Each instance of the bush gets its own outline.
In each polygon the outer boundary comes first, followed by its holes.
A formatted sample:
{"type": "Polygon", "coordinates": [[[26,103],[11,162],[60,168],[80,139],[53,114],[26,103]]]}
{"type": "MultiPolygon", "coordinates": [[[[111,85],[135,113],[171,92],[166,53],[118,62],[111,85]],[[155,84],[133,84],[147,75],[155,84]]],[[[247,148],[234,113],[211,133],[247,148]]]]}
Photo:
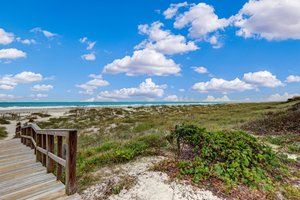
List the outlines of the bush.
{"type": "Polygon", "coordinates": [[[0,139],[2,139],[6,137],[8,133],[6,131],[4,127],[0,127],[0,139]]]}
{"type": "Polygon", "coordinates": [[[209,132],[202,128],[192,125],[177,125],[168,138],[171,142],[176,138],[179,155],[179,160],[177,164],[181,175],[186,176],[191,176],[193,181],[196,183],[211,178],[216,178],[222,181],[228,189],[239,183],[256,188],[262,188],[265,190],[272,190],[275,182],[283,180],[288,172],[288,168],[284,164],[285,158],[276,154],[271,148],[261,143],[254,137],[241,131],[235,131],[227,132],[223,131],[215,132],[209,132]],[[181,154],[185,151],[189,151],[192,156],[187,159],[181,154]]]}
{"type": "Polygon", "coordinates": [[[7,120],[3,118],[0,118],[0,124],[9,124],[11,123],[7,120]]]}

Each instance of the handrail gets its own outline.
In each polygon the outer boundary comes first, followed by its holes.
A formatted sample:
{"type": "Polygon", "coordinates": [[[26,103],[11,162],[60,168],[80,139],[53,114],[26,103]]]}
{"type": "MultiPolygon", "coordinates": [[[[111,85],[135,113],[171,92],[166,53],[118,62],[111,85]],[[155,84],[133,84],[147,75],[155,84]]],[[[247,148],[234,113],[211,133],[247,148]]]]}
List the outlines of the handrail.
{"type": "Polygon", "coordinates": [[[34,154],[36,154],[36,160],[42,163],[42,165],[47,167],[47,173],[53,173],[56,166],[56,172],[57,180],[62,180],[63,168],[64,166],[65,176],[65,184],[66,194],[69,195],[76,193],[76,163],[77,141],[77,129],[41,129],[37,124],[32,123],[22,126],[21,127],[21,123],[18,123],[16,129],[16,137],[20,137],[22,143],[34,149],[34,154]],[[65,157],[63,154],[63,146],[65,147],[65,157]],[[65,146],[63,143],[63,138],[65,138],[65,146]],[[55,142],[56,144],[56,150],[55,147],[55,142]]]}

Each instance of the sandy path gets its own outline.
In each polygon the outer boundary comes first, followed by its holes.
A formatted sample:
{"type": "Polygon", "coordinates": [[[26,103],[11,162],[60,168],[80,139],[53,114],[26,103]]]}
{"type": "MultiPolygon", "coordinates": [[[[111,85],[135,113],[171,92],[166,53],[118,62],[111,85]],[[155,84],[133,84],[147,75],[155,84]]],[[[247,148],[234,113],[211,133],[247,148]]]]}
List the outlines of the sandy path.
{"type": "Polygon", "coordinates": [[[187,183],[176,181],[171,181],[166,173],[148,170],[156,163],[162,161],[166,157],[158,156],[151,156],[149,157],[143,157],[125,164],[118,165],[109,168],[105,167],[99,170],[95,175],[100,174],[104,177],[99,184],[90,187],[83,192],[82,198],[88,200],[104,199],[115,200],[221,200],[216,196],[212,192],[195,187],[187,183]],[[112,195],[108,197],[103,194],[107,189],[107,183],[117,181],[123,176],[130,176],[135,178],[135,184],[130,188],[128,190],[124,189],[117,195],[112,195]]]}

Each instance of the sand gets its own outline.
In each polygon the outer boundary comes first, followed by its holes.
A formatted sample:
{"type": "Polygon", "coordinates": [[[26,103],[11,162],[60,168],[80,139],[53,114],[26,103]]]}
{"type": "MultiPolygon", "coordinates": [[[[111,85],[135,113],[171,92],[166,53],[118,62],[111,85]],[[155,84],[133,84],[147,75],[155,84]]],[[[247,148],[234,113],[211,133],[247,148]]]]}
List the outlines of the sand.
{"type": "Polygon", "coordinates": [[[178,181],[171,181],[167,174],[162,172],[152,171],[149,169],[155,164],[167,158],[160,156],[150,156],[148,157],[143,157],[125,164],[117,165],[113,167],[105,167],[96,172],[96,174],[101,174],[102,178],[100,182],[92,186],[87,189],[82,193],[81,198],[88,200],[104,199],[115,200],[220,200],[212,192],[195,187],[187,183],[178,181]],[[117,184],[125,176],[129,176],[135,178],[135,184],[130,188],[128,190],[124,189],[117,195],[104,196],[107,189],[107,185],[112,184],[117,184]]]}

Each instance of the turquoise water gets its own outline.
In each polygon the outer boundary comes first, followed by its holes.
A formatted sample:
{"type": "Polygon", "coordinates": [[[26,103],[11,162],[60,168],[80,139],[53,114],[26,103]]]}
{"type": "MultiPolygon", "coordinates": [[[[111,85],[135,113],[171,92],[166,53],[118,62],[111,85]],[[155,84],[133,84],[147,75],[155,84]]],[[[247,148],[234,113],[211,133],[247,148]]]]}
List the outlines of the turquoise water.
{"type": "Polygon", "coordinates": [[[99,107],[120,106],[136,106],[141,105],[139,106],[146,105],[186,105],[195,104],[199,105],[214,104],[219,104],[223,102],[0,102],[0,109],[12,109],[33,108],[45,108],[50,107],[48,108],[63,107],[99,107]]]}

